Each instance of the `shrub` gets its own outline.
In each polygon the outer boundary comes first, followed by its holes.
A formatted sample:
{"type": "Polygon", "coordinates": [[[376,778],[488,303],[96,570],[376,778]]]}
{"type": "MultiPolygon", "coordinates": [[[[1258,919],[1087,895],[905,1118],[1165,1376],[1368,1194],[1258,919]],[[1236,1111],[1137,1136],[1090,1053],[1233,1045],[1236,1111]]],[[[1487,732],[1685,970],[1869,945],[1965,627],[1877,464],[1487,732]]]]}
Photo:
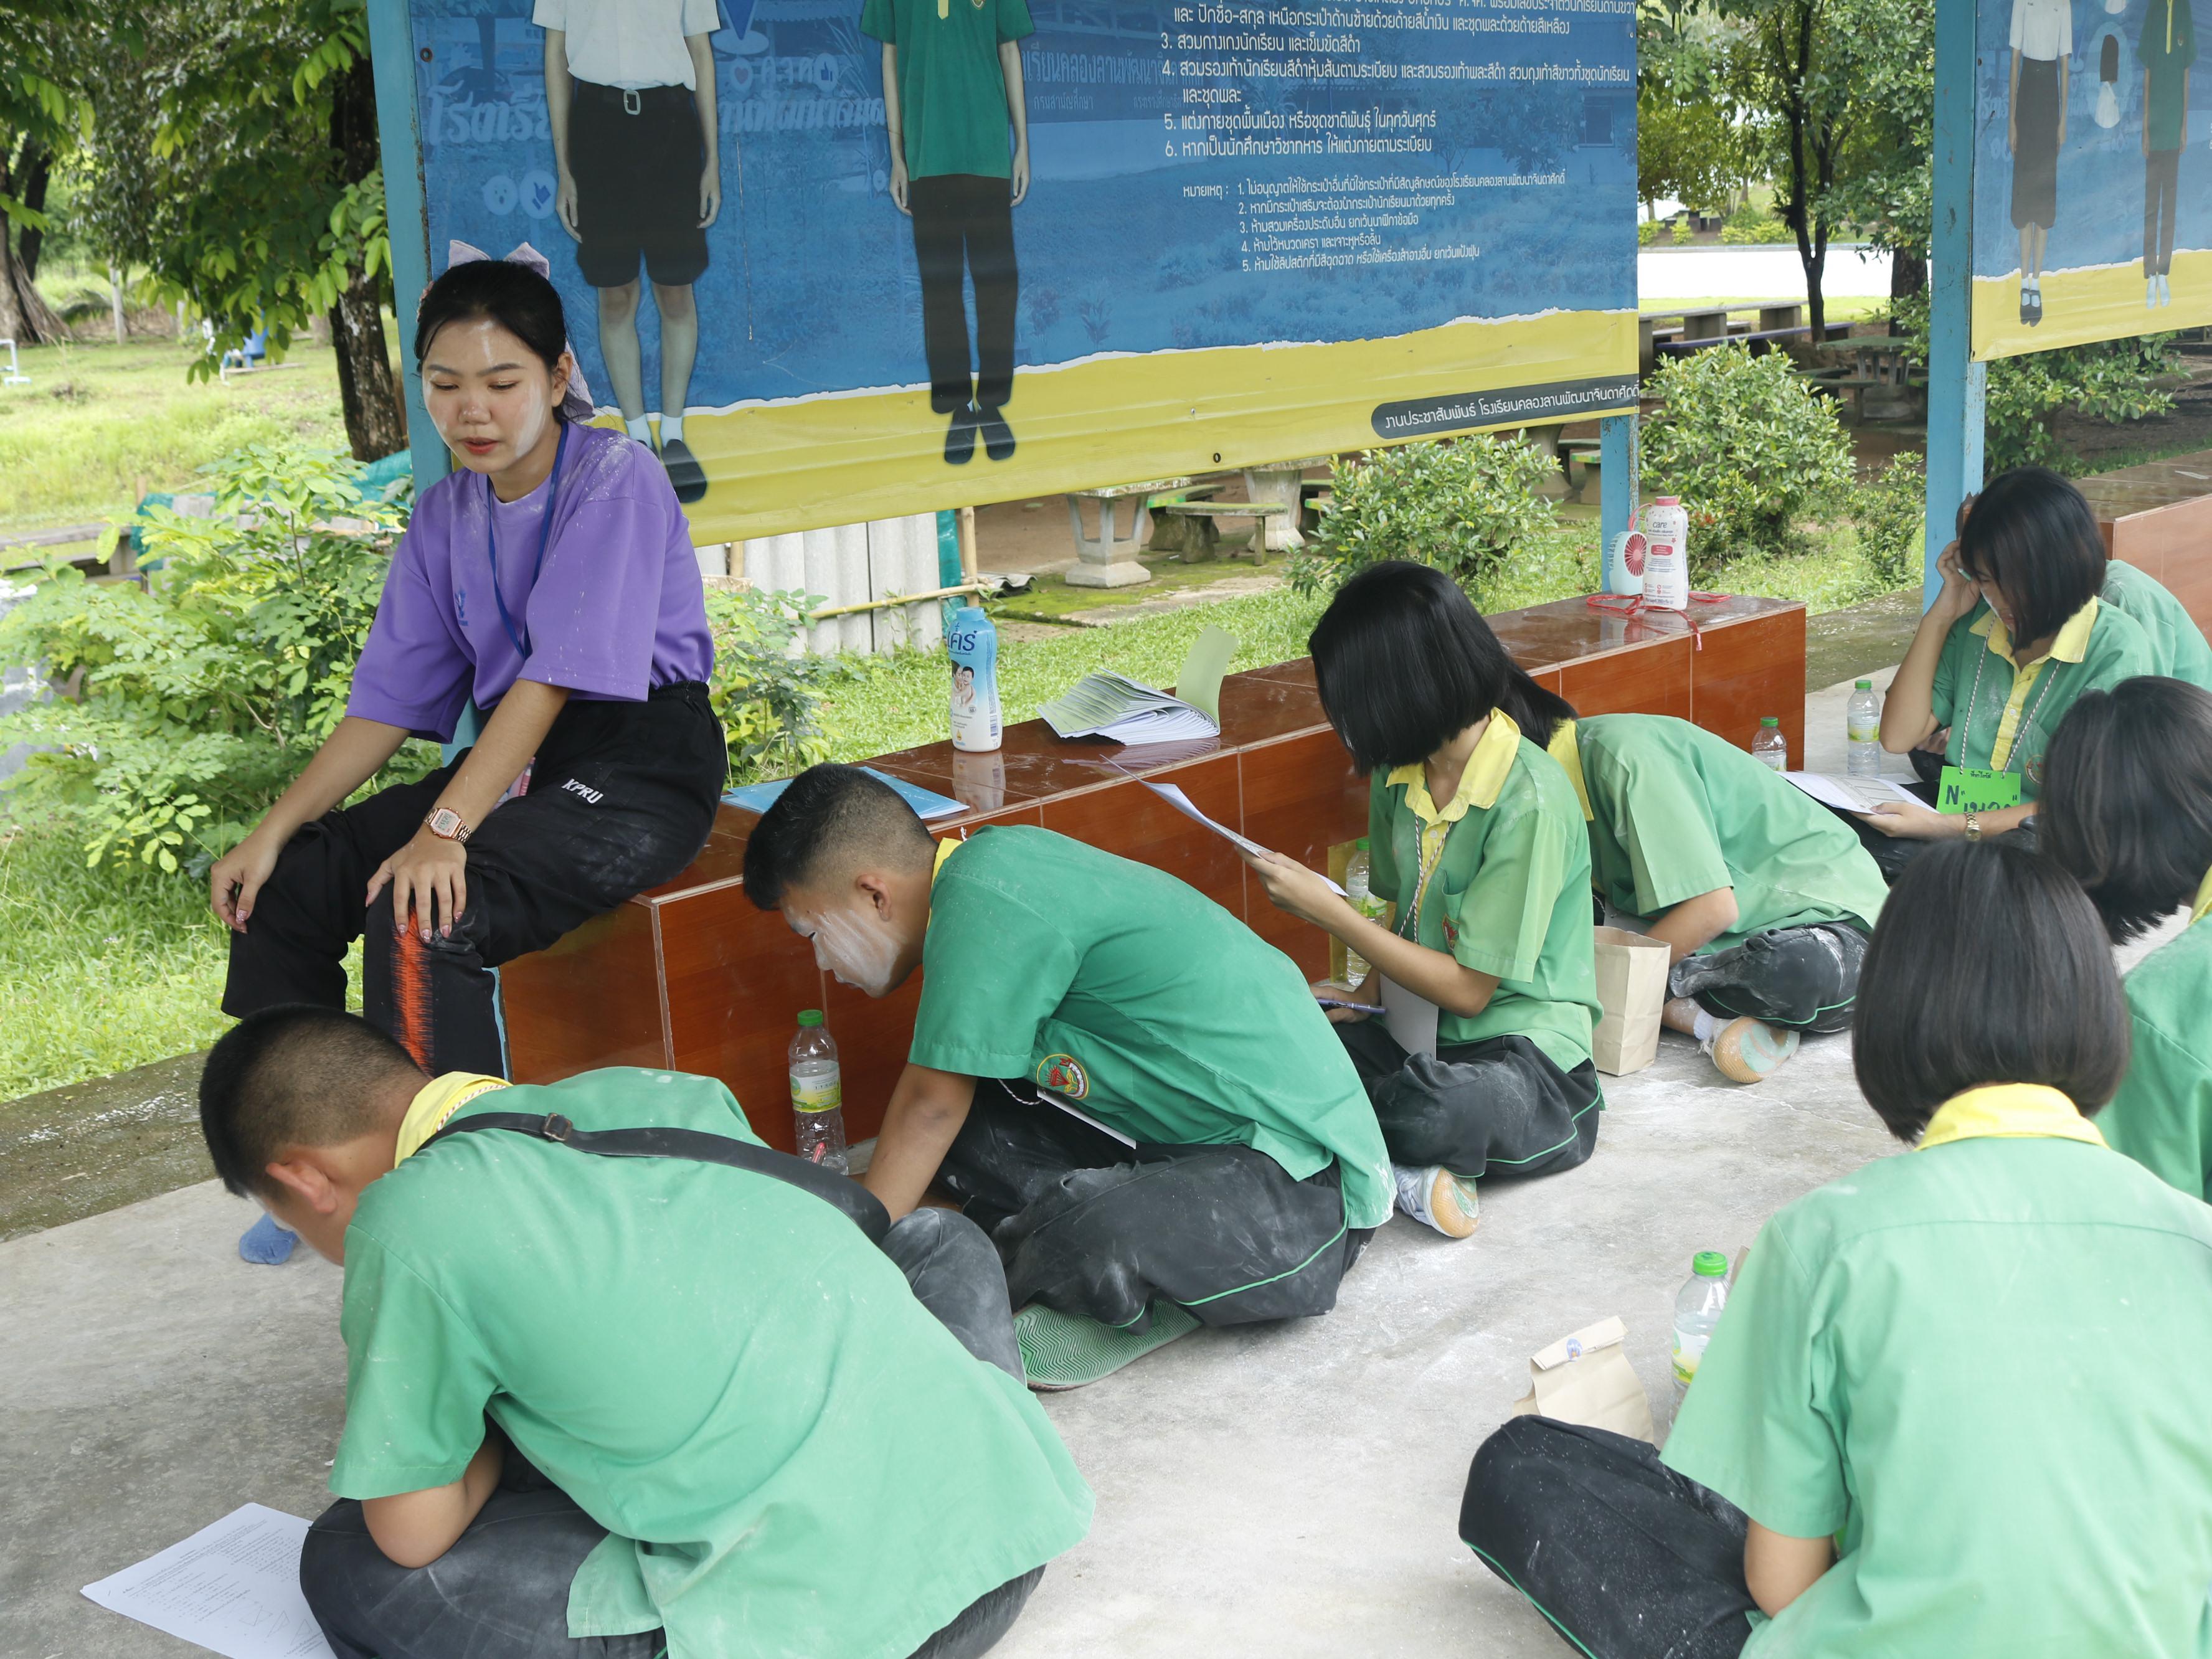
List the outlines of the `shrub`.
{"type": "Polygon", "coordinates": [[[1784,221],[1769,209],[1755,207],[1747,201],[1728,214],[1723,223],[1721,240],[1724,245],[1747,245],[1791,241],[1795,236],[1784,221]]]}
{"type": "Polygon", "coordinates": [[[1665,221],[1646,219],[1638,222],[1638,241],[1639,246],[1651,246],[1660,240],[1662,235],[1671,235],[1669,223],[1665,221]]]}
{"type": "Polygon", "coordinates": [[[1705,349],[1662,363],[1648,383],[1648,394],[1663,399],[1663,410],[1646,423],[1643,439],[1644,493],[1680,496],[1690,517],[1692,577],[1709,580],[1729,554],[1749,547],[1785,551],[1794,541],[1799,522],[1845,504],[1856,483],[1851,447],[1832,405],[1817,398],[1792,372],[1790,359],[1778,352],[1754,357],[1740,344],[1705,349]]]}
{"type": "Polygon", "coordinates": [[[707,609],[716,653],[709,697],[726,732],[734,784],[788,775],[830,757],[831,743],[821,730],[820,710],[824,686],[851,672],[832,659],[793,655],[805,613],[819,601],[795,592],[729,592],[716,587],[707,593],[707,609]]]}
{"type": "Polygon", "coordinates": [[[1391,558],[1419,561],[1443,569],[1472,595],[1478,595],[1517,546],[1551,527],[1554,513],[1539,489],[1558,469],[1549,456],[1515,439],[1475,435],[1377,449],[1336,471],[1331,498],[1310,550],[1291,564],[1290,580],[1302,594],[1334,587],[1364,566],[1391,558]]]}
{"type": "Polygon", "coordinates": [[[1886,591],[1918,583],[1923,573],[1926,483],[1923,458],[1918,452],[1903,451],[1894,455],[1878,479],[1860,486],[1855,513],[1862,550],[1886,591]]]}
{"type": "Polygon", "coordinates": [[[2087,418],[2113,424],[2171,412],[2174,401],[2154,380],[2177,368],[2170,333],[2106,342],[1993,361],[1988,364],[1984,438],[1986,468],[1990,474],[2024,464],[2057,465],[2065,460],[2063,447],[2051,428],[2054,416],[2067,408],[2087,418]]]}

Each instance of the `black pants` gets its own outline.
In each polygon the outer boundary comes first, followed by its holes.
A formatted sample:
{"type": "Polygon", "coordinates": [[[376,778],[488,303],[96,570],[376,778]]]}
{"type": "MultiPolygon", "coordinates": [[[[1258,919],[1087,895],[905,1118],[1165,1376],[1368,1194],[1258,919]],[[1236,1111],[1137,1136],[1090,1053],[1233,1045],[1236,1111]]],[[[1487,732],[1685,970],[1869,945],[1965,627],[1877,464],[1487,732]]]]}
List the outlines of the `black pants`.
{"type": "Polygon", "coordinates": [[[1780,928],[1756,933],[1729,951],[1687,956],[1674,966],[1668,995],[1693,997],[1709,1013],[1730,1017],[1747,1015],[1767,1023],[1818,1035],[1848,1030],[1869,938],[1863,931],[1848,923],[1837,922],[1780,928]]]}
{"type": "MultiPolygon", "coordinates": [[[[1905,867],[1931,843],[1920,839],[1887,836],[1846,811],[1838,814],[1851,826],[1889,884],[1893,885],[1905,867]]],[[[1942,753],[1915,749],[1908,754],[1918,781],[1905,787],[1923,803],[1932,807],[1937,799],[1937,787],[1945,762],[1942,753]]],[[[2037,848],[2038,835],[2035,820],[2032,817],[2006,835],[2007,843],[2033,853],[2037,848]]]]}
{"type": "MultiPolygon", "coordinates": [[[[328,1509],[310,1529],[301,1556],[301,1584],[308,1602],[338,1659],[654,1659],[664,1645],[660,1632],[586,1638],[568,1636],[567,1609],[570,1583],[585,1558],[607,1533],[509,1446],[501,1486],[450,1551],[426,1568],[405,1570],[389,1560],[369,1536],[360,1503],[344,1499],[328,1509]]],[[[916,1295],[975,1356],[1021,1377],[1019,1355],[996,1255],[979,1231],[951,1212],[924,1208],[895,1224],[883,1247],[906,1275],[916,1295]]],[[[1042,1565],[979,1598],[916,1651],[915,1659],[975,1659],[1006,1634],[1042,1575],[1042,1565]]],[[[849,1570],[854,1564],[824,1563],[824,1572],[849,1570]]]]}
{"type": "Polygon", "coordinates": [[[641,259],[651,281],[668,288],[693,284],[709,265],[707,234],[698,224],[704,155],[696,94],[682,86],[655,87],[627,94],[618,88],[577,80],[574,84],[568,152],[576,184],[579,226],[578,264],[585,281],[594,289],[616,288],[636,280],[641,259]]]}
{"type": "Polygon", "coordinates": [[[1753,1601],[1746,1584],[1743,1561],[1747,1519],[1725,1499],[1663,1466],[1656,1448],[1632,1437],[1528,1415],[1510,1418],[1476,1451],[1460,1514],[1460,1535],[1492,1570],[1529,1600],[1581,1652],[1604,1659],[1735,1659],[1748,1639],[1753,1601]]]}
{"type": "Polygon", "coordinates": [[[925,356],[931,379],[933,410],[949,415],[971,402],[994,410],[1010,400],[1013,379],[1018,279],[1009,180],[1005,178],[951,173],[913,179],[908,191],[921,294],[925,356]],[[976,374],[972,374],[964,278],[972,278],[976,325],[976,374]]]}
{"type": "Polygon", "coordinates": [[[1596,1072],[1589,1061],[1564,1073],[1528,1038],[1510,1035],[1464,1045],[1440,1046],[1435,1056],[1407,1054],[1377,1020],[1340,1024],[1335,1029],[1364,1085],[1394,1163],[1414,1166],[1440,1165],[1470,1180],[1490,1175],[1528,1176],[1571,1169],[1587,1160],[1595,1146],[1601,1107],[1596,1072]]]}
{"type": "Polygon", "coordinates": [[[702,684],[660,687],[644,702],[570,702],[556,720],[536,758],[528,793],[496,808],[466,843],[466,902],[449,939],[435,932],[426,945],[413,930],[394,930],[388,890],[367,907],[363,896],[373,872],[415,836],[459,760],[415,784],[396,786],[303,827],[287,846],[257,899],[246,933],[232,934],[223,1010],[235,1018],[285,1002],[345,1006],[344,951],[366,933],[364,1006],[368,1020],[399,1039],[427,1070],[505,1073],[490,968],[550,945],[584,921],[679,873],[706,842],[726,772],[726,741],[702,684]]]}
{"type": "Polygon", "coordinates": [[[2147,157],[2143,246],[2143,264],[2146,277],[2170,273],[2178,198],[2178,166],[2180,152],[2177,149],[2151,151],[2147,157]]]}
{"type": "Polygon", "coordinates": [[[1323,1314],[1334,1306],[1341,1278],[1356,1260],[1370,1232],[1347,1229],[1337,1165],[1297,1182],[1267,1155],[1241,1145],[1131,1147],[1041,1100],[1027,1085],[981,1079],[968,1117],[939,1169],[938,1180],[992,1236],[1004,1261],[1011,1306],[1033,1302],[1122,1328],[1137,1324],[1156,1297],[1182,1305],[1205,1324],[1220,1326],[1323,1314]]]}

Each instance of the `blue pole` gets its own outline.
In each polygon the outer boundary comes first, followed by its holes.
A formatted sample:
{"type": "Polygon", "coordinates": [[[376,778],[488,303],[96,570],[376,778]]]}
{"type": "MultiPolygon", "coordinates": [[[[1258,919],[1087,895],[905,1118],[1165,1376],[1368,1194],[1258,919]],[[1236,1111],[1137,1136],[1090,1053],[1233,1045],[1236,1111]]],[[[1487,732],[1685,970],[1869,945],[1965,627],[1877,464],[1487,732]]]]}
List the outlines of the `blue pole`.
{"type": "Polygon", "coordinates": [[[1634,586],[1633,580],[1614,570],[1612,550],[1620,536],[1629,529],[1637,507],[1638,484],[1636,460],[1637,415],[1606,416],[1600,421],[1601,454],[1601,586],[1607,592],[1626,592],[1634,586]]]}
{"type": "Polygon", "coordinates": [[[1932,602],[1942,584],[1936,561],[1951,538],[1957,506],[1983,483],[1985,366],[1972,356],[1972,195],[1977,82],[1976,5],[1960,1],[1935,6],[1934,214],[1929,264],[1931,311],[1923,606],[1932,602]]]}
{"type": "Polygon", "coordinates": [[[410,0],[367,0],[395,301],[411,459],[417,496],[450,471],[450,454],[430,421],[422,398],[420,378],[412,368],[413,324],[417,300],[429,280],[427,215],[422,176],[410,0]]]}

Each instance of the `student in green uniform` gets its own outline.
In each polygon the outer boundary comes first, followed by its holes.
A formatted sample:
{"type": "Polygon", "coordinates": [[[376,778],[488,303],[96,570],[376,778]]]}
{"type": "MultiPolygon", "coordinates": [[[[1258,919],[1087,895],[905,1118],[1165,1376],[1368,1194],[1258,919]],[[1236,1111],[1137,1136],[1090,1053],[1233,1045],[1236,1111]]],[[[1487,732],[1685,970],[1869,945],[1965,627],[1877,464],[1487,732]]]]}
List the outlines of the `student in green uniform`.
{"type": "Polygon", "coordinates": [[[720,1082],[663,1072],[606,1069],[537,1088],[459,1073],[432,1080],[392,1038],[341,1011],[289,1006],[248,1016],[212,1050],[201,1084],[202,1126],[218,1174],[345,1268],[340,1324],[348,1351],[346,1419],[330,1483],[340,1499],[309,1531],[300,1565],[302,1591],[339,1659],[497,1659],[867,1656],[969,1659],[1004,1635],[1048,1561],[1085,1536],[1092,1498],[1053,1429],[1023,1389],[996,1257],[973,1226],[941,1210],[902,1219],[876,1245],[838,1205],[774,1173],[701,1161],[696,1148],[601,1157],[605,1132],[677,1129],[874,1209],[857,1188],[763,1152],[720,1082]]]}
{"type": "Polygon", "coordinates": [[[1322,702],[1355,765],[1369,774],[1371,892],[1396,906],[1391,927],[1364,917],[1321,877],[1279,854],[1249,859],[1273,902],[1336,936],[1383,976],[1437,1009],[1432,1042],[1395,1012],[1388,1024],[1340,1010],[1330,1014],[1364,1085],[1398,1171],[1401,1206],[1450,1236],[1465,1237],[1476,1224],[1475,1180],[1490,1174],[1534,1175],[1575,1167],[1594,1150],[1602,1103],[1589,1045],[1596,1012],[1589,846],[1573,786],[1542,750],[1555,724],[1575,712],[1517,669],[1462,590],[1433,567],[1389,561],[1358,573],[1340,588],[1309,640],[1322,702]]]}
{"type": "Polygon", "coordinates": [[[1219,906],[1169,874],[1036,827],[994,827],[939,844],[894,791],[859,768],[820,765],[797,776],[750,833],[744,870],[747,896],[812,940],[823,969],[877,998],[926,969],[908,1065],[894,1088],[866,1182],[894,1217],[908,1214],[936,1181],[990,1231],[1002,1254],[1031,1382],[1044,1387],[1090,1380],[1190,1328],[1326,1313],[1369,1233],[1390,1216],[1388,1157],[1354,1073],[1294,964],[1219,906]]]}
{"type": "Polygon", "coordinates": [[[1867,940],[1887,892],[1880,870],[1844,822],[1737,746],[1685,720],[1659,715],[1616,714],[1559,722],[1548,749],[1573,782],[1587,823],[1595,886],[1612,908],[1649,922],[1648,934],[1669,945],[1673,964],[1664,1019],[1668,1028],[1693,1036],[1725,1075],[1742,1084],[1761,1081],[1797,1050],[1801,1033],[1834,1033],[1848,1027],[1867,940]]]}
{"type": "Polygon", "coordinates": [[[2052,474],[2024,467],[1999,476],[1975,500],[1956,542],[1938,557],[1945,584],[1924,615],[1887,696],[1881,724],[1881,744],[1893,754],[1911,752],[1947,730],[1942,764],[2018,775],[2021,805],[1950,815],[1916,803],[1890,803],[1858,817],[1869,848],[1891,879],[1925,842],[1955,837],[1972,839],[2016,831],[2033,817],[2050,738],[2078,696],[2156,669],[2157,652],[2136,620],[2099,598],[2108,573],[2092,519],[2086,540],[2078,533],[2081,499],[2052,474]]]}
{"type": "Polygon", "coordinates": [[[2140,937],[2185,905],[2190,923],[2181,934],[2141,960],[2124,981],[2132,1036],[2132,1057],[2125,1081],[2098,1121],[2108,1141],[2183,1192],[2212,1201],[2212,695],[2175,679],[2140,678],[2080,700],[2052,743],[2042,829],[2045,849],[2082,884],[2117,944],[2140,937]]]}
{"type": "Polygon", "coordinates": [[[1460,1521],[1462,1537],[1584,1652],[1610,1658],[1878,1655],[1888,1659],[2023,1659],[2024,1656],[2202,1659],[2212,1571],[2212,1425],[2202,1381],[2212,1367],[2212,1211],[2108,1148],[2092,1120],[2128,1064],[2127,1011],[2097,914],[2063,872],[2015,844],[1937,848],[1904,873],[1875,936],[1859,996],[1855,1067],[1883,1124],[1916,1151],[1877,1159],[1780,1211],[1754,1242],[1661,1454],[1642,1440],[1529,1416],[1510,1418],[1475,1454],[1460,1521]]]}

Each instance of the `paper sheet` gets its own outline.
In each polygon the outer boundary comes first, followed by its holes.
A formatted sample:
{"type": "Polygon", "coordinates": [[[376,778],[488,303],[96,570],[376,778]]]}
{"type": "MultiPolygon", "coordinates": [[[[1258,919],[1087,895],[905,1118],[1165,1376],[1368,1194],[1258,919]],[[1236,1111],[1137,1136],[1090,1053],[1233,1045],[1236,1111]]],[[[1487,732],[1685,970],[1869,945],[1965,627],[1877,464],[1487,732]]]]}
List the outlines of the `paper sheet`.
{"type": "Polygon", "coordinates": [[[1177,697],[1203,712],[1218,727],[1219,724],[1219,690],[1229,664],[1237,647],[1237,640],[1216,625],[1208,624],[1192,644],[1176,683],[1177,697]]]}
{"type": "Polygon", "coordinates": [[[82,1589],[94,1603],[233,1659],[334,1659],[298,1587],[298,1569],[307,1521],[255,1504],[249,1504],[172,1547],[82,1589]]]}
{"type": "Polygon", "coordinates": [[[1386,1024],[1391,1037],[1409,1054],[1436,1054],[1440,1010],[1437,1005],[1377,973],[1380,982],[1379,1000],[1386,1012],[1386,1024]]]}
{"type": "Polygon", "coordinates": [[[1897,782],[1884,778],[1843,777],[1796,770],[1784,774],[1786,779],[1814,800],[1844,811],[1866,812],[1882,801],[1905,801],[1925,805],[1897,782]]]}
{"type": "MultiPolygon", "coordinates": [[[[1137,780],[1185,815],[1249,854],[1261,855],[1268,853],[1268,849],[1212,819],[1199,809],[1182,789],[1172,784],[1158,784],[1144,779],[1137,780]]],[[[1344,888],[1324,875],[1322,878],[1340,896],[1346,896],[1344,888]]]]}

